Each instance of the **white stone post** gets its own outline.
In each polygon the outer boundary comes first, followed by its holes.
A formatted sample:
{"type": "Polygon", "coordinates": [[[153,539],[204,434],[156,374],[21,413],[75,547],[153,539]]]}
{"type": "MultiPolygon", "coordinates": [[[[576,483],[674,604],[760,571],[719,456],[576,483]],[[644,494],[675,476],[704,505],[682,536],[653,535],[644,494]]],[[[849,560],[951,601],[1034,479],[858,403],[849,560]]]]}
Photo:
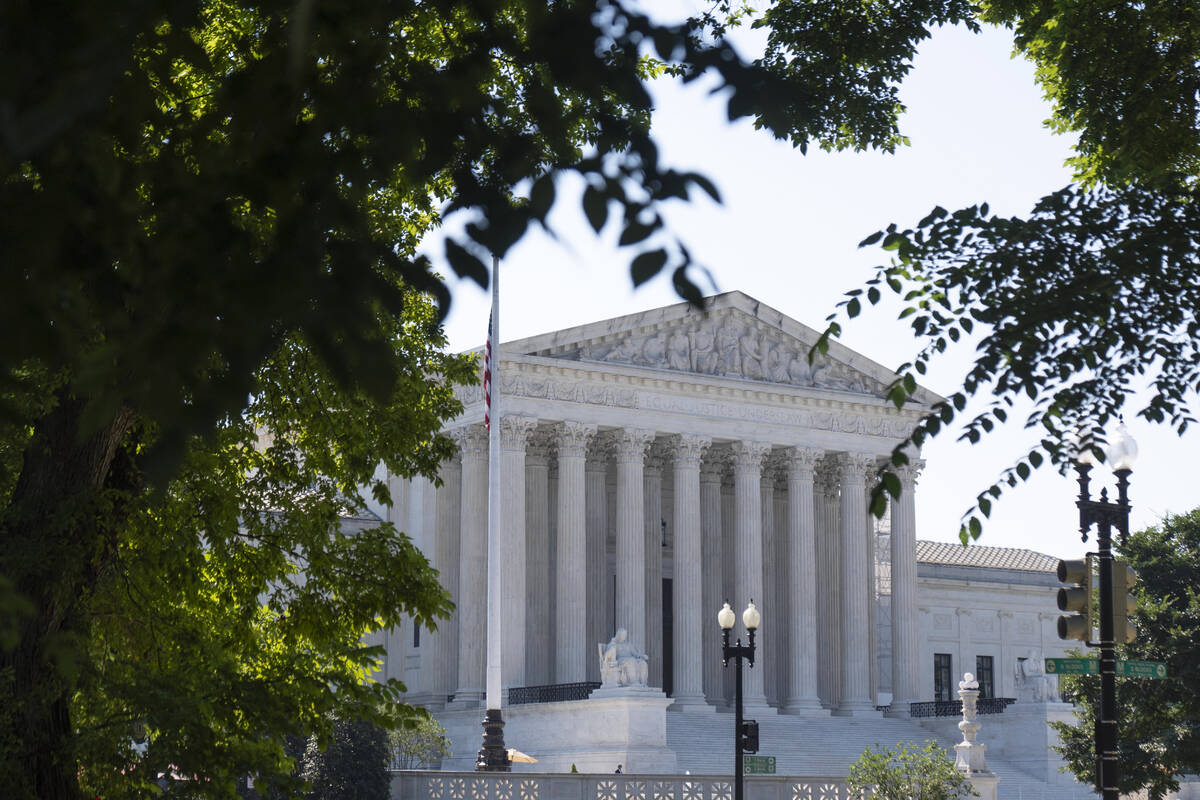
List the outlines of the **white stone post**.
{"type": "Polygon", "coordinates": [[[629,641],[638,652],[646,652],[645,610],[646,606],[645,567],[644,499],[643,470],[646,451],[654,436],[654,431],[628,428],[616,431],[613,436],[617,473],[616,512],[616,628],[626,628],[629,641]]]}
{"type": "Polygon", "coordinates": [[[525,685],[536,686],[550,684],[553,658],[551,651],[550,601],[553,590],[550,583],[549,486],[549,442],[537,431],[527,445],[525,457],[526,581],[526,626],[525,685]]]}
{"type": "Polygon", "coordinates": [[[870,694],[869,635],[869,614],[864,587],[870,577],[865,535],[866,517],[864,490],[866,472],[874,468],[874,457],[860,454],[843,454],[839,460],[841,471],[841,588],[842,646],[841,651],[842,697],[835,713],[840,716],[870,716],[876,714],[870,694]]]}
{"type": "Polygon", "coordinates": [[[649,686],[659,688],[663,687],[663,661],[664,657],[662,607],[662,530],[663,510],[662,506],[663,460],[657,446],[652,443],[643,467],[643,536],[646,603],[644,608],[646,641],[644,650],[648,656],[649,686]]]}
{"type": "Polygon", "coordinates": [[[596,682],[600,680],[598,660],[593,655],[597,644],[608,640],[606,628],[608,609],[610,605],[607,572],[608,503],[607,474],[609,452],[606,442],[593,439],[587,453],[585,464],[586,544],[587,572],[586,576],[587,636],[585,661],[588,681],[596,682]]]}
{"type": "Polygon", "coordinates": [[[963,741],[955,745],[955,767],[966,775],[981,800],[997,800],[999,778],[987,768],[985,755],[986,746],[977,742],[978,732],[981,726],[977,721],[977,710],[976,706],[979,695],[978,683],[972,673],[966,672],[959,684],[958,694],[962,704],[963,719],[958,723],[958,727],[963,734],[963,741]]]}
{"type": "Polygon", "coordinates": [[[596,644],[585,641],[590,630],[587,609],[586,589],[591,566],[587,557],[586,498],[585,460],[587,443],[596,431],[596,426],[568,421],[559,424],[555,431],[558,457],[557,562],[555,662],[556,666],[554,680],[558,683],[577,683],[587,680],[587,657],[596,644]]]}
{"type": "Polygon", "coordinates": [[[702,665],[706,654],[702,650],[704,624],[710,615],[703,602],[705,584],[702,566],[701,477],[701,457],[712,441],[706,437],[691,435],[678,435],[672,440],[674,507],[674,574],[672,583],[673,629],[673,708],[679,710],[713,711],[705,701],[702,665]]]}
{"type": "Polygon", "coordinates": [[[500,419],[502,512],[500,534],[501,590],[501,683],[503,688],[527,685],[525,674],[526,640],[526,526],[525,465],[527,440],[537,424],[537,419],[520,416],[505,416],[500,419]]]}
{"type": "Polygon", "coordinates": [[[487,521],[488,469],[488,434],[482,425],[471,425],[457,435],[462,462],[461,483],[461,527],[459,595],[456,599],[458,618],[458,677],[454,700],[456,705],[472,706],[483,700],[485,684],[486,631],[487,521]]]}
{"type": "MultiPolygon", "coordinates": [[[[761,442],[738,441],[731,446],[734,471],[734,522],[736,542],[733,555],[736,568],[736,586],[734,602],[740,611],[752,600],[761,603],[763,595],[763,574],[762,507],[760,485],[763,460],[771,448],[770,444],[761,442]]],[[[766,701],[763,671],[760,661],[765,661],[772,645],[764,636],[756,636],[756,667],[745,670],[743,699],[746,713],[767,713],[771,710],[766,701]]],[[[760,606],[763,618],[780,611],[760,606]]]]}
{"type": "Polygon", "coordinates": [[[720,636],[715,616],[725,598],[722,585],[722,496],[721,486],[725,465],[722,451],[714,451],[710,448],[699,469],[699,496],[702,543],[701,561],[703,588],[701,625],[702,647],[701,655],[704,692],[709,704],[719,706],[724,704],[723,671],[720,662],[720,636]]]}
{"type": "MultiPolygon", "coordinates": [[[[457,452],[453,457],[443,462],[440,471],[442,482],[436,493],[436,539],[434,564],[439,573],[439,581],[457,605],[461,600],[459,577],[461,552],[460,545],[462,462],[457,452]]],[[[448,617],[437,623],[437,631],[432,634],[435,657],[431,688],[437,695],[435,701],[444,703],[447,696],[455,691],[458,672],[458,619],[461,611],[457,608],[448,617]]]]}
{"type": "Polygon", "coordinates": [[[790,620],[789,650],[787,662],[789,670],[788,693],[784,709],[787,713],[814,716],[826,715],[818,697],[817,666],[817,609],[816,512],[814,500],[814,469],[823,454],[821,450],[793,447],[785,452],[787,476],[786,578],[788,615],[790,620]]]}
{"type": "Polygon", "coordinates": [[[893,501],[891,538],[892,644],[892,701],[889,716],[909,717],[911,703],[920,700],[919,678],[920,670],[919,636],[916,589],[917,583],[915,497],[916,481],[925,462],[914,460],[898,470],[901,486],[901,497],[893,501]]]}

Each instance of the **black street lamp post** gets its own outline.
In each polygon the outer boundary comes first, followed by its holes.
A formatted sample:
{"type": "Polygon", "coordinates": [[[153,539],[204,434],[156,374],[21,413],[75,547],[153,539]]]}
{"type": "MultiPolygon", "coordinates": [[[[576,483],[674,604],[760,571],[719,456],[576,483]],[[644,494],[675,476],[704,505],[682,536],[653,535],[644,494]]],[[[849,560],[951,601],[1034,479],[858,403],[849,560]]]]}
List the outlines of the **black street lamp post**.
{"type": "Polygon", "coordinates": [[[744,774],[743,761],[746,733],[744,729],[743,708],[742,659],[746,660],[749,666],[753,669],[755,650],[755,633],[761,622],[761,615],[752,600],[742,614],[743,623],[748,632],[748,645],[742,646],[740,636],[732,647],[729,643],[730,631],[735,623],[735,614],[727,601],[718,614],[718,622],[722,629],[722,648],[723,666],[727,668],[731,658],[735,661],[735,725],[734,729],[735,743],[734,749],[735,765],[734,800],[743,800],[743,792],[744,774]]]}
{"type": "Polygon", "coordinates": [[[1128,533],[1130,508],[1128,496],[1129,476],[1137,455],[1137,448],[1122,422],[1108,456],[1117,479],[1118,497],[1116,502],[1108,501],[1107,489],[1102,490],[1099,499],[1092,500],[1089,493],[1090,472],[1094,462],[1090,449],[1083,449],[1076,463],[1079,497],[1076,504],[1079,511],[1081,537],[1086,543],[1091,527],[1096,526],[1098,552],[1100,617],[1099,621],[1100,653],[1101,705],[1095,728],[1095,745],[1097,765],[1097,780],[1103,800],[1119,800],[1119,771],[1120,767],[1117,736],[1116,675],[1112,532],[1115,527],[1124,545],[1128,533]]]}

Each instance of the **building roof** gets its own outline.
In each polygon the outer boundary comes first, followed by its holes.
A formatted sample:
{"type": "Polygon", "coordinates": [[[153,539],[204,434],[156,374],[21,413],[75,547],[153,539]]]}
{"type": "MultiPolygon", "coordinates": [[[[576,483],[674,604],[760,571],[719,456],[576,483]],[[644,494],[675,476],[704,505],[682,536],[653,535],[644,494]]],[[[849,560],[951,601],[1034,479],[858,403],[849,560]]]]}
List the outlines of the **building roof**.
{"type": "Polygon", "coordinates": [[[983,546],[973,544],[965,547],[961,544],[918,540],[916,544],[917,563],[1014,570],[1034,572],[1055,572],[1058,562],[1057,558],[1038,552],[1026,549],[983,546]]]}

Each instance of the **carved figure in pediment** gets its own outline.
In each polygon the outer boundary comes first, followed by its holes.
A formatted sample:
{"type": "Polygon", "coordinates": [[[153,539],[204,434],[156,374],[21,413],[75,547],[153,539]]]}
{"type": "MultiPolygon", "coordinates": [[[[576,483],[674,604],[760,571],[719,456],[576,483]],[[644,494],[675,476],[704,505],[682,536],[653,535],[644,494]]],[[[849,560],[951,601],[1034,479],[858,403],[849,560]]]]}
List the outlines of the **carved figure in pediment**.
{"type": "Polygon", "coordinates": [[[742,375],[747,378],[754,379],[760,379],[764,377],[762,365],[764,355],[758,339],[752,329],[747,329],[739,339],[739,345],[742,361],[742,375]]]}
{"type": "Polygon", "coordinates": [[[716,335],[716,345],[719,356],[719,370],[722,375],[741,376],[742,371],[739,330],[731,324],[726,324],[718,329],[716,335]]]}
{"type": "Polygon", "coordinates": [[[622,340],[601,359],[606,362],[611,362],[632,363],[639,354],[639,347],[629,336],[622,340]]]}
{"type": "Polygon", "coordinates": [[[690,346],[688,334],[681,328],[676,328],[671,334],[667,342],[667,364],[670,369],[680,371],[687,371],[693,368],[690,356],[690,346]]]}
{"type": "Polygon", "coordinates": [[[702,325],[689,332],[688,337],[691,353],[691,366],[693,371],[706,374],[712,374],[716,372],[718,363],[718,354],[716,350],[713,331],[711,327],[702,325]]]}
{"type": "Polygon", "coordinates": [[[793,353],[787,368],[788,381],[795,384],[807,386],[813,384],[812,368],[808,361],[807,354],[802,350],[793,353]]]}
{"type": "Polygon", "coordinates": [[[769,380],[779,383],[785,383],[789,381],[787,360],[783,344],[768,342],[764,346],[766,360],[764,365],[766,376],[769,380]]]}
{"type": "Polygon", "coordinates": [[[664,366],[666,362],[666,339],[665,334],[659,333],[646,340],[642,350],[643,362],[651,366],[664,366]]]}

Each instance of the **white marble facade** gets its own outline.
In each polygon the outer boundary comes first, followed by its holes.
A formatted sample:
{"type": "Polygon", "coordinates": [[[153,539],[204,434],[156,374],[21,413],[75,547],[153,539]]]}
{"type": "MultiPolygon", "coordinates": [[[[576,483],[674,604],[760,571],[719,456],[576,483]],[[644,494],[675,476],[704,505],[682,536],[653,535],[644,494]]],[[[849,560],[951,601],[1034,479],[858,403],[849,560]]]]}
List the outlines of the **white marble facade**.
{"type": "MultiPolygon", "coordinates": [[[[763,612],[758,668],[746,673],[746,704],[755,713],[877,716],[875,529],[866,501],[878,467],[936,396],[919,390],[915,403],[901,412],[884,398],[891,371],[835,343],[812,367],[806,357],[817,333],[738,291],[716,296],[704,312],[680,304],[502,345],[499,378],[503,508],[500,535],[503,607],[502,684],[507,687],[599,681],[597,646],[623,627],[633,648],[649,655],[649,685],[668,690],[675,710],[706,712],[727,702],[728,680],[720,666],[716,612],[726,597],[739,610],[753,597],[763,612]]],[[[414,700],[449,709],[480,706],[485,676],[487,452],[480,389],[463,390],[465,412],[447,428],[459,445],[459,455],[443,465],[440,488],[421,481],[407,486],[402,521],[439,570],[458,607],[436,633],[399,632],[389,640],[389,676],[405,678],[414,700]]],[[[923,699],[917,621],[914,493],[918,470],[904,470],[905,498],[892,509],[891,572],[906,583],[891,599],[895,619],[885,686],[898,687],[901,700],[923,699]]]]}

